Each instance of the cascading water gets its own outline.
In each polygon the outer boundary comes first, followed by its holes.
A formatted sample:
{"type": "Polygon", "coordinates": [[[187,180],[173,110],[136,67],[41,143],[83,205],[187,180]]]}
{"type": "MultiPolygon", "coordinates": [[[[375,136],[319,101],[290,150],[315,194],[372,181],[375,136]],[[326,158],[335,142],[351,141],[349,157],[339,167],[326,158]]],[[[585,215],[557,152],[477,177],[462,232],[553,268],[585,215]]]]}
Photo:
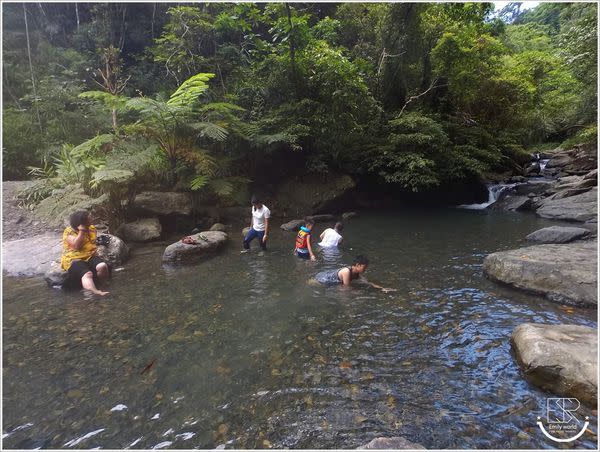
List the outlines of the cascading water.
{"type": "Polygon", "coordinates": [[[540,171],[541,172],[543,172],[545,170],[546,166],[550,159],[541,159],[540,161],[539,159],[540,171]]]}
{"type": "Polygon", "coordinates": [[[486,208],[494,203],[498,200],[502,193],[509,189],[513,188],[516,184],[491,184],[487,186],[488,190],[488,198],[487,202],[482,203],[468,204],[459,205],[458,208],[477,210],[481,210],[486,208]]]}

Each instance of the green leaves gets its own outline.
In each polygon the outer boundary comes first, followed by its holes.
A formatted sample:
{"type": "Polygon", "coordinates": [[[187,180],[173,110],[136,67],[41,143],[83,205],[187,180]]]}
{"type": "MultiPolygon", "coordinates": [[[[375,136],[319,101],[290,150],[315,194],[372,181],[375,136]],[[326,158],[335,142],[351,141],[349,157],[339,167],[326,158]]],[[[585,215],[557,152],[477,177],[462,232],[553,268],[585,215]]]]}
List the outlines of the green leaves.
{"type": "Polygon", "coordinates": [[[199,100],[199,98],[208,88],[207,82],[215,76],[215,74],[209,73],[198,73],[182,83],[176,91],[172,94],[167,102],[168,105],[179,106],[179,107],[192,105],[199,100]]]}

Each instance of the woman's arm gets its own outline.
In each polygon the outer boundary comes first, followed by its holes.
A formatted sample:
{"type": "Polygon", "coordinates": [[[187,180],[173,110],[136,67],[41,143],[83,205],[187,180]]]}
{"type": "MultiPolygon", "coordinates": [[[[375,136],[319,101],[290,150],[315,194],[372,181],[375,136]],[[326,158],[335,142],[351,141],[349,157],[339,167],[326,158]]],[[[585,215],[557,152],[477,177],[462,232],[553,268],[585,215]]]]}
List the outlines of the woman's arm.
{"type": "Polygon", "coordinates": [[[81,225],[78,228],[78,232],[77,236],[69,235],[66,240],[70,248],[77,250],[81,249],[85,241],[85,236],[89,231],[85,226],[81,225]]]}
{"type": "Polygon", "coordinates": [[[311,242],[311,236],[312,235],[308,234],[307,239],[307,247],[309,251],[310,257],[311,260],[315,262],[316,258],[313,252],[311,242]]]}

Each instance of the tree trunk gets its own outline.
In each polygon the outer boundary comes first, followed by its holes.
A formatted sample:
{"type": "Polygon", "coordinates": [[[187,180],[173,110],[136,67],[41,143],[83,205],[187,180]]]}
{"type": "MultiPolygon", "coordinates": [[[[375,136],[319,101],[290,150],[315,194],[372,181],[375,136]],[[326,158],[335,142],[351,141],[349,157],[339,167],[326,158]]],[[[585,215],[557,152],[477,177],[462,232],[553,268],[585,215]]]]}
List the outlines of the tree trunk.
{"type": "Polygon", "coordinates": [[[116,133],[117,127],[117,111],[114,107],[112,110],[112,118],[113,128],[115,131],[116,133]]]}
{"type": "Polygon", "coordinates": [[[36,110],[37,122],[41,132],[42,130],[42,126],[39,111],[37,93],[33,68],[31,56],[29,33],[27,17],[27,13],[25,4],[23,2],[23,7],[25,26],[27,47],[30,73],[32,84],[34,99],[34,105],[36,110]]]}
{"type": "Polygon", "coordinates": [[[156,8],[156,3],[153,3],[153,9],[151,27],[151,32],[152,38],[153,40],[155,36],[154,31],[155,18],[156,8]]]}
{"type": "Polygon", "coordinates": [[[78,8],[78,4],[79,3],[75,2],[75,10],[76,16],[77,30],[79,33],[80,24],[80,20],[78,8]]]}
{"type": "Polygon", "coordinates": [[[289,35],[290,57],[291,64],[292,70],[292,82],[294,86],[295,90],[299,87],[297,86],[298,82],[297,69],[295,55],[296,48],[295,44],[294,29],[292,19],[290,5],[286,1],[285,6],[287,14],[288,22],[290,28],[289,35]]]}

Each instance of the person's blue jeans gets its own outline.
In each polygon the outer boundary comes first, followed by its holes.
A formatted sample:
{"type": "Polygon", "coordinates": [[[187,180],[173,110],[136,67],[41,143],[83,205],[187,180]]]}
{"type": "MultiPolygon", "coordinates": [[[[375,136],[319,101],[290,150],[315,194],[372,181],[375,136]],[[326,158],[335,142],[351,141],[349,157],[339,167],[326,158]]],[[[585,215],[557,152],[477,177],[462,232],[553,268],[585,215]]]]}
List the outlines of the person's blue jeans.
{"type": "Polygon", "coordinates": [[[265,231],[257,231],[252,228],[250,228],[243,241],[243,245],[244,249],[250,249],[250,243],[254,238],[258,238],[259,239],[259,243],[262,249],[266,251],[266,243],[263,242],[263,238],[265,233],[265,231]]]}

